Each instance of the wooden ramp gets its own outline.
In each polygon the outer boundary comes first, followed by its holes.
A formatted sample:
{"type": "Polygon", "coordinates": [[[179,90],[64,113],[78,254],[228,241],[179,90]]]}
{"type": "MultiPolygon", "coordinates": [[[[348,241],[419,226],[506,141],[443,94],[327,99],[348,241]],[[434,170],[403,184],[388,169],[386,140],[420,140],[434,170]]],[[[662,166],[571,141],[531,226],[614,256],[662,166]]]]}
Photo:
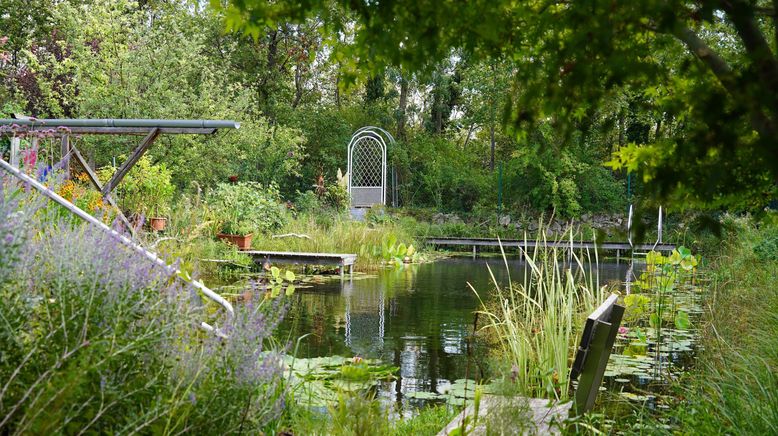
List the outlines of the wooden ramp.
{"type": "Polygon", "coordinates": [[[357,258],[357,254],[318,253],[292,252],[281,252],[249,250],[241,252],[252,256],[257,263],[269,262],[269,263],[309,265],[332,265],[339,266],[341,276],[343,278],[346,266],[349,270],[349,274],[353,274],[353,267],[357,258]]]}

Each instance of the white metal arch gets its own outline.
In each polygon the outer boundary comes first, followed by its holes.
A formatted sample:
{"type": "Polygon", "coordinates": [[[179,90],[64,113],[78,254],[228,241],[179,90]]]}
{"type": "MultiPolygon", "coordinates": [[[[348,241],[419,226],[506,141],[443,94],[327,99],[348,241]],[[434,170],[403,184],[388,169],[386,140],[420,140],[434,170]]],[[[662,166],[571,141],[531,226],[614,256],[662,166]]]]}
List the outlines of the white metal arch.
{"type": "Polygon", "coordinates": [[[353,134],[348,146],[347,155],[348,189],[353,207],[359,208],[370,207],[376,204],[385,204],[386,199],[387,175],[387,142],[393,145],[394,139],[390,133],[381,128],[373,126],[366,126],[359,129],[353,134]]]}

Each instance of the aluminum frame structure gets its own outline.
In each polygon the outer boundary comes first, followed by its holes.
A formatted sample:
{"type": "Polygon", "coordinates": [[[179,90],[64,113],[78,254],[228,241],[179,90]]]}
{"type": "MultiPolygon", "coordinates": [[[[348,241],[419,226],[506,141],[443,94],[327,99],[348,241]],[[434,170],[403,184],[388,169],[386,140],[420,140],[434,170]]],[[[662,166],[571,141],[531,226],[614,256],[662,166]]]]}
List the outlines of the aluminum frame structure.
{"type": "Polygon", "coordinates": [[[366,126],[357,130],[353,135],[348,145],[347,153],[348,192],[351,199],[351,206],[357,208],[366,208],[377,204],[386,205],[387,171],[387,146],[396,143],[393,137],[387,130],[374,126],[366,126]]]}
{"type": "MultiPolygon", "coordinates": [[[[209,288],[201,281],[190,278],[175,266],[168,264],[155,253],[148,250],[119,232],[113,229],[93,216],[62,197],[49,188],[26,174],[19,169],[0,158],[0,168],[21,181],[39,191],[42,195],[64,207],[73,214],[111,236],[120,243],[151,261],[171,275],[187,283],[204,294],[208,298],[221,306],[230,317],[234,316],[234,309],[231,303],[209,288]]],[[[226,337],[218,328],[203,321],[199,324],[202,329],[222,337],[226,337]]]]}
{"type": "MultiPolygon", "coordinates": [[[[16,134],[16,130],[22,129],[25,133],[42,133],[61,138],[61,161],[67,161],[71,157],[85,170],[92,184],[109,204],[116,209],[119,218],[134,237],[133,226],[122,212],[111,194],[127,174],[158,138],[164,134],[201,134],[208,135],[216,133],[220,129],[240,129],[240,123],[232,120],[181,120],[159,119],[39,119],[22,116],[11,119],[0,119],[0,127],[4,127],[0,135],[11,136],[11,151],[10,164],[18,168],[19,160],[20,139],[16,134]],[[103,184],[99,181],[95,172],[70,140],[71,135],[134,135],[145,136],[107,183],[103,184]],[[7,129],[13,125],[15,129],[7,129]]],[[[70,177],[69,164],[65,164],[66,178],[70,177]]],[[[34,136],[33,141],[37,140],[34,136]]]]}

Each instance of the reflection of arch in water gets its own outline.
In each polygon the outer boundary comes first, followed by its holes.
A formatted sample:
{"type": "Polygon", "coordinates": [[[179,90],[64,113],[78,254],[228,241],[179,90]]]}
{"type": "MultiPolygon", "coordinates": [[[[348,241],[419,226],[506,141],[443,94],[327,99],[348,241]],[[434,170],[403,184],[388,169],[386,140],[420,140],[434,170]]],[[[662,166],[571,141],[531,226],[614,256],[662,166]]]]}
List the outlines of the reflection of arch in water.
{"type": "Polygon", "coordinates": [[[385,330],[385,294],[383,289],[375,289],[371,292],[365,288],[355,295],[353,281],[343,283],[342,294],[346,301],[345,308],[345,344],[357,355],[376,355],[383,350],[385,330]]]}

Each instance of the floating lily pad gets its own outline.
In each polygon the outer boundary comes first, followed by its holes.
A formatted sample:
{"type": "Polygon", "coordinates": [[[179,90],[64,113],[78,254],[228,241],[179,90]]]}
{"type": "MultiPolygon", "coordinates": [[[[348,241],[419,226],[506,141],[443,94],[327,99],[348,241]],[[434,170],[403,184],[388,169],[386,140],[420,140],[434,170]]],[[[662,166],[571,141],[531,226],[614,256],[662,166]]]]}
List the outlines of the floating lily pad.
{"type": "Polygon", "coordinates": [[[414,392],[410,392],[403,395],[407,398],[426,400],[432,400],[444,398],[444,396],[433,392],[419,391],[414,392]]]}

